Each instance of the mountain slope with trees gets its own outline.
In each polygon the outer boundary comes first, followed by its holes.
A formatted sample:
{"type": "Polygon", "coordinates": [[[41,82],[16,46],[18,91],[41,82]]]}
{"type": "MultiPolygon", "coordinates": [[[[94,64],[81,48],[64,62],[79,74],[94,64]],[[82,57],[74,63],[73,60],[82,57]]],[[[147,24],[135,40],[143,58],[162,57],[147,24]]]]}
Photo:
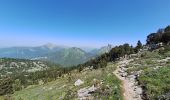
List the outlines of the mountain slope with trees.
{"type": "MultiPolygon", "coordinates": [[[[169,78],[170,76],[168,72],[170,64],[170,46],[169,44],[170,38],[164,37],[169,35],[169,27],[166,28],[153,34],[149,34],[147,38],[147,44],[143,45],[139,40],[136,45],[138,46],[134,47],[126,43],[122,45],[116,46],[107,53],[103,54],[84,63],[79,65],[66,68],[54,65],[55,67],[50,68],[45,70],[38,71],[25,74],[25,72],[12,76],[1,78],[0,85],[1,95],[7,95],[13,96],[9,98],[29,100],[30,99],[36,99],[40,100],[45,98],[46,99],[71,99],[73,100],[78,98],[82,98],[81,92],[85,91],[87,98],[98,99],[106,99],[106,100],[110,99],[123,100],[124,98],[122,89],[123,89],[121,82],[118,77],[115,76],[114,73],[117,68],[118,65],[120,70],[116,71],[121,77],[126,79],[129,84],[135,84],[132,91],[135,92],[144,100],[166,100],[170,99],[169,92],[170,94],[170,88],[169,84],[170,84],[169,78]],[[73,84],[78,80],[83,80],[82,85],[76,86],[73,84]],[[142,90],[138,90],[136,86],[141,86],[142,90]],[[131,62],[127,64],[127,60],[131,59],[131,62]],[[89,89],[92,89],[92,92],[89,92],[89,89]],[[151,48],[154,44],[155,48],[151,48]],[[159,45],[161,43],[164,45],[159,45]],[[142,92],[141,94],[137,93],[142,92]],[[120,63],[123,62],[123,64],[120,63]]],[[[124,89],[129,89],[128,87],[124,89]]]]}
{"type": "Polygon", "coordinates": [[[62,65],[66,67],[70,66],[75,65],[81,64],[95,57],[110,51],[111,47],[110,46],[102,47],[102,48],[90,51],[87,52],[81,49],[82,48],[72,47],[58,46],[51,44],[47,44],[42,46],[36,47],[18,47],[4,48],[0,48],[0,57],[3,58],[3,57],[10,58],[24,59],[37,60],[47,61],[58,64],[62,65]]]}

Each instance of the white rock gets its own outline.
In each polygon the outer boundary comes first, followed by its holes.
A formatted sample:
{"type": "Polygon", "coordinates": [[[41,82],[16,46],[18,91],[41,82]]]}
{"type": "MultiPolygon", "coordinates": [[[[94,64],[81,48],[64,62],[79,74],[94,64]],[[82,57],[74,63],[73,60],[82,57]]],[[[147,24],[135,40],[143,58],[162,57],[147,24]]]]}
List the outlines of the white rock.
{"type": "MultiPolygon", "coordinates": [[[[87,86],[86,88],[82,88],[82,89],[78,90],[77,96],[78,95],[79,100],[89,100],[89,99],[86,99],[88,98],[91,97],[91,93],[94,92],[98,89],[94,85],[91,87],[88,88],[87,86]]],[[[90,100],[91,100],[91,99],[90,100]]]]}
{"type": "Polygon", "coordinates": [[[126,72],[119,74],[123,77],[127,77],[128,73],[126,72]]]}
{"type": "Polygon", "coordinates": [[[85,83],[83,82],[85,81],[83,81],[79,79],[74,83],[75,86],[79,86],[85,83]]]}
{"type": "Polygon", "coordinates": [[[78,97],[81,98],[90,96],[89,91],[87,88],[82,88],[84,89],[80,89],[78,92],[78,97]]]}
{"type": "Polygon", "coordinates": [[[142,88],[138,88],[140,87],[136,88],[136,92],[138,95],[142,94],[143,90],[142,92],[142,88]]]}
{"type": "Polygon", "coordinates": [[[93,92],[97,90],[97,89],[95,86],[94,88],[94,84],[92,87],[88,88],[89,92],[93,92]]]}

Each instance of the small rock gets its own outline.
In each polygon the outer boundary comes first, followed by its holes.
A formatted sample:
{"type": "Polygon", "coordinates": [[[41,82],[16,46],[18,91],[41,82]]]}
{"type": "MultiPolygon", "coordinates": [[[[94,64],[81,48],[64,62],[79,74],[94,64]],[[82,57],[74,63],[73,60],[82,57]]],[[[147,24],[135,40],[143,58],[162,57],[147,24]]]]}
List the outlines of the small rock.
{"type": "Polygon", "coordinates": [[[84,89],[80,89],[78,92],[78,97],[81,98],[90,96],[89,91],[87,88],[82,88],[84,89]]]}
{"type": "Polygon", "coordinates": [[[138,87],[137,89],[136,87],[136,92],[138,95],[142,94],[142,89],[138,87]]]}
{"type": "Polygon", "coordinates": [[[128,73],[124,72],[126,73],[122,73],[121,76],[123,77],[127,77],[128,73]]]}
{"type": "Polygon", "coordinates": [[[129,75],[128,77],[130,81],[135,81],[136,80],[136,76],[134,75],[129,75]]]}
{"type": "Polygon", "coordinates": [[[94,92],[98,89],[93,85],[92,87],[88,88],[89,94],[90,92],[94,92]]]}
{"type": "Polygon", "coordinates": [[[79,79],[74,83],[75,86],[79,86],[85,83],[83,82],[85,81],[83,81],[79,79]]]}
{"type": "Polygon", "coordinates": [[[93,85],[93,86],[88,88],[88,87],[80,89],[80,91],[79,89],[77,94],[79,99],[80,100],[89,100],[89,98],[92,98],[91,95],[93,93],[98,89],[93,85]]]}

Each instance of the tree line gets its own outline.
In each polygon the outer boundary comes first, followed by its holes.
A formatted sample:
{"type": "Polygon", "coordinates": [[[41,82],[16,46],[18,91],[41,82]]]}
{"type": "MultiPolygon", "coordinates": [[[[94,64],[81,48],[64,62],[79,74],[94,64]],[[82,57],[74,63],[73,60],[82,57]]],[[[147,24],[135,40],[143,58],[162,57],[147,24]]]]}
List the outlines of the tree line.
{"type": "Polygon", "coordinates": [[[79,64],[79,65],[75,67],[79,69],[79,73],[80,72],[86,67],[93,67],[93,69],[95,69],[102,68],[107,66],[107,62],[115,61],[116,60],[120,57],[124,57],[123,56],[131,54],[136,53],[142,48],[142,44],[139,40],[137,43],[137,46],[135,47],[131,46],[128,44],[127,43],[123,45],[117,46],[111,49],[112,50],[108,53],[102,54],[101,56],[97,57],[94,59],[92,59],[83,64],[79,64]]]}
{"type": "Polygon", "coordinates": [[[44,83],[44,84],[46,83],[57,79],[58,78],[63,76],[63,75],[68,73],[71,69],[72,68],[64,68],[58,65],[50,64],[49,62],[48,66],[53,66],[48,69],[40,71],[32,72],[26,72],[16,73],[9,75],[7,75],[4,77],[5,76],[1,77],[0,75],[0,95],[2,95],[11,94],[15,92],[13,91],[18,91],[24,88],[25,88],[30,85],[41,84],[39,83],[40,81],[44,83]]]}
{"type": "Polygon", "coordinates": [[[147,43],[148,44],[156,44],[161,42],[165,44],[168,44],[170,40],[170,26],[166,26],[168,27],[162,29],[158,29],[158,31],[154,33],[152,33],[147,36],[147,41],[146,39],[147,43]]]}

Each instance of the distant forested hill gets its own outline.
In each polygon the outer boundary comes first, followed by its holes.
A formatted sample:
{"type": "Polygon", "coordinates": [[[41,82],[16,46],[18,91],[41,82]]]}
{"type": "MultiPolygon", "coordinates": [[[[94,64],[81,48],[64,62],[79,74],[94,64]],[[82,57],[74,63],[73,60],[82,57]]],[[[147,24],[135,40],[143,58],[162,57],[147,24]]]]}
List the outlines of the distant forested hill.
{"type": "Polygon", "coordinates": [[[60,65],[56,65],[49,63],[45,62],[36,60],[31,60],[21,59],[5,58],[0,58],[0,77],[3,77],[15,75],[23,73],[31,73],[33,72],[46,70],[51,68],[55,68],[56,67],[60,65]]]}
{"type": "Polygon", "coordinates": [[[36,47],[19,47],[1,48],[0,51],[0,58],[6,57],[9,58],[16,58],[23,59],[38,60],[47,61],[58,64],[65,66],[71,66],[80,64],[85,62],[89,60],[94,57],[98,56],[102,54],[110,51],[111,49],[111,45],[103,47],[102,48],[89,51],[88,52],[83,50],[80,48],[74,47],[70,47],[58,46],[51,44],[47,44],[42,46],[36,47]]]}

